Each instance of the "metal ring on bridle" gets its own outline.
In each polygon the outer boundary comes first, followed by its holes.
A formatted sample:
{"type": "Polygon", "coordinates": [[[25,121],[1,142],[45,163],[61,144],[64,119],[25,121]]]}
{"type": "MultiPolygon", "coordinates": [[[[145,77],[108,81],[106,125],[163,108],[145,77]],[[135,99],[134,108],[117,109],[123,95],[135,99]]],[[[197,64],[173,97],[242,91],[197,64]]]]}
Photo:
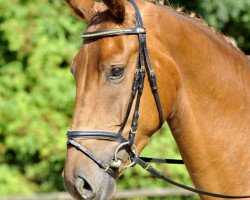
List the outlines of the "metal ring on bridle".
{"type": "MultiPolygon", "coordinates": [[[[114,155],[114,161],[117,162],[119,160],[117,156],[117,155],[119,151],[122,147],[130,144],[130,142],[125,142],[121,144],[117,147],[117,148],[114,155]]],[[[130,164],[122,166],[120,167],[125,168],[127,168],[133,166],[135,164],[134,160],[133,162],[129,156],[130,164]]],[[[131,150],[132,150],[136,158],[138,155],[138,153],[135,145],[133,143],[133,146],[131,146],[131,150]]]]}
{"type": "Polygon", "coordinates": [[[110,166],[106,164],[105,163],[106,168],[102,170],[104,170],[106,172],[109,170],[110,166]]]}

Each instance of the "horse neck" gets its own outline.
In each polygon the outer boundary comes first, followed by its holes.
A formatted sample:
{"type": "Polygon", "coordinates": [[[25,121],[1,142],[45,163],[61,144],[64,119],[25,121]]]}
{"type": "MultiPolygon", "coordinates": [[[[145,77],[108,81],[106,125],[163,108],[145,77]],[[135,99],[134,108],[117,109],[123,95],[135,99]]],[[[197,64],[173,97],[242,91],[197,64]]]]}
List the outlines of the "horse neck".
{"type": "MultiPolygon", "coordinates": [[[[174,61],[177,73],[179,74],[179,87],[171,115],[168,120],[171,129],[186,165],[194,183],[197,187],[215,192],[219,192],[241,194],[248,192],[250,183],[250,174],[247,169],[250,165],[249,141],[250,119],[249,115],[250,111],[250,63],[244,54],[228,43],[222,38],[208,28],[200,24],[193,19],[180,15],[173,11],[167,9],[160,14],[160,18],[168,25],[163,25],[155,34],[164,32],[164,36],[159,34],[157,36],[159,40],[165,47],[166,54],[174,61]]],[[[166,68],[173,66],[164,66],[166,68]]]]}

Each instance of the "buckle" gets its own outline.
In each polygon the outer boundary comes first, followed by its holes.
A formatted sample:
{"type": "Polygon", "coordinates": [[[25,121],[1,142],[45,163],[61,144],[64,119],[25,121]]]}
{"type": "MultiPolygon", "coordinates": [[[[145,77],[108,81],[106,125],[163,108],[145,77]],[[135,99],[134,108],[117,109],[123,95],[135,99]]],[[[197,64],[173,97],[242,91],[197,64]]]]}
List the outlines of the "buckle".
{"type": "Polygon", "coordinates": [[[102,169],[106,172],[109,170],[110,166],[106,164],[105,165],[106,168],[102,169]]]}
{"type": "MultiPolygon", "coordinates": [[[[133,130],[131,127],[130,133],[135,134],[137,133],[137,130],[133,130]]],[[[130,142],[126,142],[124,143],[128,143],[130,142]]]]}
{"type": "Polygon", "coordinates": [[[146,32],[145,28],[143,28],[137,27],[136,30],[137,33],[140,34],[145,34],[146,32]]]}
{"type": "Polygon", "coordinates": [[[155,74],[154,70],[150,70],[150,77],[154,77],[155,75],[155,74]]]}

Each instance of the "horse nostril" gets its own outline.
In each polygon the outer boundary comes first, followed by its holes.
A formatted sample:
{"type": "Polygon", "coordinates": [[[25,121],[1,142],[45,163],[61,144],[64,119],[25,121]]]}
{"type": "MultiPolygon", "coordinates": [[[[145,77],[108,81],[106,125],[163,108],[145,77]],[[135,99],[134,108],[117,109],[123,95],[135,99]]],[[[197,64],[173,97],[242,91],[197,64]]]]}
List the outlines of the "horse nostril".
{"type": "Polygon", "coordinates": [[[82,199],[89,200],[90,200],[94,198],[95,196],[95,194],[91,186],[85,179],[81,177],[77,177],[75,183],[76,190],[77,190],[79,194],[84,198],[82,199]]]}

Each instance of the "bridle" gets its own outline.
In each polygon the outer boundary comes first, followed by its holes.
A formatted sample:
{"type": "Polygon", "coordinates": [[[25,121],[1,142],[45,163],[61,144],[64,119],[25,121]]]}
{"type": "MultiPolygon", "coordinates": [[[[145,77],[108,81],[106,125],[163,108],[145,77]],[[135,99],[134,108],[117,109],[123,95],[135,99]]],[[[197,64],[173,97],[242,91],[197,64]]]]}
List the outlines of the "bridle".
{"type": "MultiPolygon", "coordinates": [[[[93,155],[86,149],[75,142],[74,139],[94,139],[116,141],[120,143],[120,144],[115,152],[118,152],[121,148],[126,148],[130,154],[131,162],[135,156],[136,152],[136,149],[134,145],[135,136],[137,131],[139,116],[139,109],[141,97],[143,90],[146,73],[148,73],[149,80],[152,91],[156,104],[158,110],[159,118],[159,129],[163,123],[163,117],[161,104],[158,92],[156,77],[155,73],[151,66],[147,49],[146,44],[146,31],[143,25],[141,16],[137,7],[134,1],[130,1],[135,9],[136,13],[136,28],[117,28],[99,31],[85,32],[82,36],[83,39],[88,40],[98,39],[108,37],[123,35],[138,35],[139,41],[139,51],[136,71],[134,75],[134,80],[133,80],[131,96],[128,105],[126,113],[121,126],[118,132],[107,131],[101,130],[71,130],[67,132],[68,143],[74,146],[80,150],[93,160],[97,164],[106,171],[108,171],[110,167],[118,166],[118,163],[114,163],[119,162],[117,158],[117,153],[115,153],[114,158],[114,162],[111,162],[111,165],[106,164],[102,161],[98,159],[93,155]],[[135,104],[131,126],[128,138],[127,140],[123,135],[124,129],[126,125],[131,112],[134,101],[135,104]],[[132,147],[134,151],[130,151],[132,147]]],[[[129,166],[133,166],[133,161],[129,165],[129,166]]]]}
{"type": "Polygon", "coordinates": [[[152,92],[157,108],[159,116],[159,129],[163,123],[163,117],[162,108],[158,92],[157,82],[155,73],[151,66],[146,43],[146,31],[144,27],[140,12],[134,0],[128,0],[132,5],[135,11],[136,19],[136,28],[117,28],[99,31],[85,32],[81,37],[86,40],[91,39],[97,39],[122,35],[138,35],[139,45],[137,67],[134,77],[131,95],[125,116],[122,124],[118,132],[107,131],[103,130],[70,130],[66,133],[68,138],[67,145],[71,145],[83,153],[98,165],[98,166],[111,175],[114,176],[113,169],[118,169],[122,167],[126,168],[138,164],[148,171],[154,176],[159,178],[169,183],[187,190],[204,195],[206,195],[221,198],[250,198],[250,195],[243,196],[219,194],[205,191],[187,186],[174,181],[168,178],[148,164],[147,162],[177,164],[183,164],[183,160],[151,158],[138,157],[135,145],[134,144],[135,138],[137,131],[139,116],[139,107],[144,85],[144,80],[147,73],[152,92]],[[113,141],[120,143],[120,144],[115,151],[113,159],[108,164],[97,157],[79,143],[75,141],[77,139],[93,139],[113,141]],[[117,155],[121,149],[125,149],[129,155],[130,161],[129,165],[123,166],[117,155]],[[126,125],[134,103],[135,100],[135,104],[132,121],[128,139],[123,136],[124,129],[126,125]]]}

